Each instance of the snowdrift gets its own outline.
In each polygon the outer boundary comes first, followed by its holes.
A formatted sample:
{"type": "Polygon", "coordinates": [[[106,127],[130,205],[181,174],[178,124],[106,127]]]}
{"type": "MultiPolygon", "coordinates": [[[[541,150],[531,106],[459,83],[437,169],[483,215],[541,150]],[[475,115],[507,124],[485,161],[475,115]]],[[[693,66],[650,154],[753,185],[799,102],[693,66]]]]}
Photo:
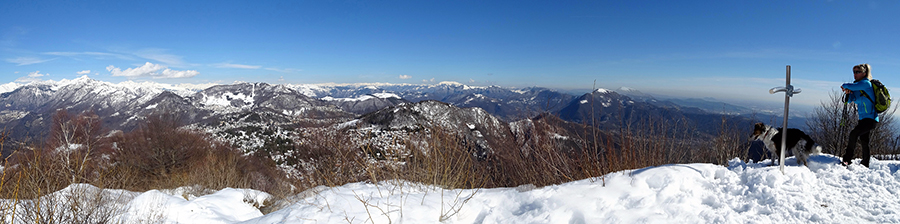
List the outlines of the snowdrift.
{"type": "Polygon", "coordinates": [[[900,223],[900,173],[900,162],[873,160],[871,168],[855,165],[844,167],[838,164],[839,158],[831,155],[818,155],[811,158],[809,167],[797,166],[795,160],[789,158],[783,175],[777,166],[768,166],[770,162],[746,163],[734,158],[727,167],[711,164],[675,164],[618,172],[599,177],[539,188],[529,185],[512,188],[474,189],[448,189],[401,181],[387,181],[379,183],[355,183],[331,188],[319,187],[276,203],[283,205],[283,209],[264,215],[256,209],[270,196],[266,193],[247,189],[227,189],[205,196],[186,196],[176,190],[138,193],[118,190],[100,190],[88,185],[75,185],[46,197],[62,197],[72,188],[89,189],[108,195],[119,195],[117,206],[122,210],[111,218],[126,223],[138,223],[156,219],[165,223],[810,223],[900,223]]]}

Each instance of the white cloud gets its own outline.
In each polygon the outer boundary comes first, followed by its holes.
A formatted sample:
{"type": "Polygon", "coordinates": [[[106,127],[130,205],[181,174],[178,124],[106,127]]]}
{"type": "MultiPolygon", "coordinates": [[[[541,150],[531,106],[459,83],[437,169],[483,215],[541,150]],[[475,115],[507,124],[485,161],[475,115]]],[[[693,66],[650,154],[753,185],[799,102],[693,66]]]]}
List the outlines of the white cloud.
{"type": "Polygon", "coordinates": [[[473,79],[471,79],[470,78],[469,83],[475,83],[477,82],[473,79]]]}
{"type": "Polygon", "coordinates": [[[78,75],[83,75],[91,73],[91,71],[89,70],[85,70],[77,72],[78,75]]]}
{"type": "Polygon", "coordinates": [[[402,79],[408,79],[412,78],[412,76],[406,75],[400,75],[399,78],[402,79]]]}
{"type": "Polygon", "coordinates": [[[423,79],[422,82],[427,83],[433,83],[435,82],[435,78],[431,78],[430,80],[428,79],[423,79]]]}
{"type": "Polygon", "coordinates": [[[258,69],[262,67],[263,66],[253,65],[236,64],[228,63],[218,63],[220,64],[216,64],[213,66],[220,68],[232,68],[251,69],[258,69]]]}
{"type": "Polygon", "coordinates": [[[17,64],[17,66],[36,64],[54,60],[56,59],[44,59],[32,57],[17,57],[19,58],[14,58],[6,59],[7,62],[17,64]]]}
{"type": "Polygon", "coordinates": [[[181,71],[169,69],[165,66],[146,62],[143,66],[122,70],[118,68],[111,65],[106,68],[113,76],[136,77],[168,78],[187,78],[195,76],[200,73],[195,70],[187,70],[181,71]]]}
{"type": "Polygon", "coordinates": [[[27,76],[21,77],[15,80],[15,82],[35,82],[43,80],[40,77],[48,76],[50,74],[41,74],[40,71],[36,71],[28,74],[27,76]]]}
{"type": "Polygon", "coordinates": [[[36,72],[32,72],[28,74],[28,77],[36,78],[40,77],[47,76],[47,74],[40,74],[39,71],[34,71],[36,72]]]}

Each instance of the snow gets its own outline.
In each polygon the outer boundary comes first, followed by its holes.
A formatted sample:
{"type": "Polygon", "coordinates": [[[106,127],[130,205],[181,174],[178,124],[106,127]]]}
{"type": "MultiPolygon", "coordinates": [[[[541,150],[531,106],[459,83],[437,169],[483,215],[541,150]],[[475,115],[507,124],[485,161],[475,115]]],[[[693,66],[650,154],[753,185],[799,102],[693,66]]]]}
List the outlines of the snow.
{"type": "MultiPolygon", "coordinates": [[[[746,163],[734,158],[727,166],[702,163],[668,165],[616,172],[608,175],[538,188],[528,185],[510,188],[470,189],[444,189],[436,186],[393,180],[376,183],[358,182],[332,188],[321,186],[276,203],[286,205],[283,209],[264,215],[256,208],[271,196],[260,191],[227,188],[205,196],[185,196],[183,191],[152,190],[141,194],[119,190],[101,190],[107,194],[125,195],[116,203],[125,211],[113,217],[125,223],[140,223],[142,219],[157,217],[165,223],[452,223],[900,223],[900,162],[873,160],[871,169],[855,164],[848,167],[838,165],[839,158],[831,155],[816,155],[811,157],[809,167],[799,166],[793,158],[787,159],[784,174],[767,160],[760,163],[746,163]]],[[[78,187],[101,191],[89,185],[72,185],[78,187]]],[[[58,191],[50,196],[66,195],[58,191]]]]}
{"type": "Polygon", "coordinates": [[[370,95],[364,95],[354,98],[336,98],[329,96],[328,96],[321,98],[321,100],[328,101],[363,101],[375,98],[374,96],[370,95]]]}
{"type": "Polygon", "coordinates": [[[213,194],[193,198],[189,200],[179,195],[167,194],[157,190],[148,191],[136,197],[126,205],[128,209],[122,216],[122,220],[128,223],[140,223],[141,219],[148,217],[160,217],[166,223],[234,223],[262,216],[262,213],[252,204],[261,205],[264,200],[269,197],[268,194],[252,190],[226,188],[213,194]]]}
{"type": "Polygon", "coordinates": [[[246,95],[243,93],[239,93],[235,94],[230,92],[226,92],[220,96],[209,96],[203,95],[206,96],[205,101],[201,103],[208,106],[231,107],[231,100],[241,100],[248,105],[242,106],[247,108],[251,107],[254,102],[254,99],[252,95],[246,95]]]}
{"type": "Polygon", "coordinates": [[[304,114],[309,108],[300,108],[297,110],[282,110],[282,114],[286,115],[287,116],[300,116],[304,114]]]}
{"type": "Polygon", "coordinates": [[[636,89],[628,87],[623,87],[625,86],[621,87],[620,86],[619,90],[624,91],[637,91],[636,89]]]}
{"type": "Polygon", "coordinates": [[[116,84],[119,86],[130,89],[135,89],[148,88],[162,90],[166,90],[174,93],[182,97],[188,97],[202,90],[219,84],[214,83],[196,84],[185,83],[177,84],[170,84],[151,82],[149,81],[137,82],[130,80],[116,84]]]}
{"type": "Polygon", "coordinates": [[[286,86],[290,88],[294,89],[302,94],[312,98],[316,98],[317,96],[316,92],[325,92],[329,90],[319,85],[309,84],[287,84],[286,86]]]}
{"type": "Polygon", "coordinates": [[[355,119],[353,120],[339,124],[336,127],[339,129],[343,129],[349,127],[353,127],[357,125],[360,121],[359,119],[355,119]]]}
{"type": "MultiPolygon", "coordinates": [[[[235,223],[263,216],[257,207],[263,205],[265,200],[269,199],[271,195],[255,190],[226,188],[211,194],[200,196],[194,196],[178,189],[174,190],[155,190],[139,193],[122,190],[102,189],[86,184],[74,184],[64,189],[42,197],[38,201],[24,200],[17,201],[11,200],[0,200],[0,206],[5,207],[16,203],[18,211],[33,211],[37,209],[32,205],[46,204],[39,208],[44,210],[44,214],[53,214],[60,217],[81,217],[90,220],[86,223],[100,223],[104,214],[110,216],[114,223],[235,223]],[[105,206],[95,209],[93,204],[98,198],[105,202],[105,206]],[[77,201],[82,203],[71,203],[77,201]],[[73,207],[84,207],[79,209],[73,207]]],[[[14,216],[21,223],[23,213],[0,212],[0,216],[6,216],[2,220],[10,221],[14,216]]]]}
{"type": "Polygon", "coordinates": [[[458,82],[452,81],[442,81],[437,84],[438,85],[442,85],[459,86],[466,86],[463,84],[458,82]]]}
{"type": "Polygon", "coordinates": [[[77,144],[69,143],[60,146],[55,149],[56,151],[61,152],[68,153],[73,152],[78,149],[84,147],[84,145],[82,144],[77,144]]]}
{"type": "MultiPolygon", "coordinates": [[[[788,166],[784,175],[776,168],[753,163],[748,164],[736,160],[728,167],[709,164],[675,164],[614,173],[601,178],[594,178],[529,190],[530,187],[464,190],[454,189],[449,190],[403,182],[383,182],[378,184],[356,183],[321,191],[285,209],[245,223],[314,223],[337,223],[351,221],[355,223],[435,223],[439,222],[450,223],[793,223],[804,222],[827,223],[839,222],[854,223],[899,223],[900,217],[897,213],[900,188],[897,162],[874,162],[871,170],[855,165],[849,169],[836,165],[838,158],[831,156],[813,156],[810,167],[788,166]]],[[[787,160],[788,164],[795,164],[796,160],[787,160]]]]}
{"type": "Polygon", "coordinates": [[[600,93],[609,93],[613,91],[606,89],[602,88],[598,88],[595,92],[600,93]]]}
{"type": "MultiPolygon", "coordinates": [[[[708,164],[675,164],[613,173],[606,176],[539,188],[530,187],[483,189],[442,189],[431,186],[395,181],[382,182],[378,184],[356,183],[328,189],[319,189],[290,207],[244,223],[533,223],[797,223],[801,222],[826,223],[899,223],[900,177],[896,171],[900,164],[896,162],[875,162],[871,170],[854,164],[850,169],[837,165],[838,158],[831,156],[813,156],[810,167],[788,166],[783,174],[774,166],[753,163],[747,164],[734,159],[729,167],[708,164]]],[[[796,160],[787,160],[788,164],[796,164],[796,160]]]]}
{"type": "Polygon", "coordinates": [[[0,85],[0,93],[4,93],[11,92],[23,86],[23,84],[20,84],[15,82],[12,82],[8,83],[0,85]]]}
{"type": "Polygon", "coordinates": [[[336,98],[331,96],[327,96],[320,99],[320,100],[329,101],[365,101],[371,99],[377,98],[384,99],[393,98],[402,99],[399,95],[392,93],[373,93],[375,94],[365,95],[359,96],[355,98],[336,98]]]}
{"type": "Polygon", "coordinates": [[[556,139],[567,140],[571,137],[561,135],[557,133],[550,133],[552,138],[556,139]]]}
{"type": "Polygon", "coordinates": [[[96,106],[103,108],[118,106],[136,106],[145,103],[164,91],[170,91],[183,97],[191,95],[212,84],[180,84],[176,85],[151,82],[135,82],[130,80],[118,83],[113,83],[95,80],[87,76],[81,76],[72,80],[66,79],[62,79],[58,81],[50,80],[43,80],[26,84],[11,83],[0,85],[0,92],[9,92],[19,88],[31,86],[48,86],[50,91],[37,91],[33,92],[38,96],[47,95],[54,96],[59,91],[65,90],[73,92],[75,94],[58,95],[68,101],[77,102],[91,102],[100,101],[91,106],[96,106]]]}
{"type": "Polygon", "coordinates": [[[398,95],[393,93],[374,93],[373,96],[384,99],[393,98],[401,99],[402,98],[398,95]]]}

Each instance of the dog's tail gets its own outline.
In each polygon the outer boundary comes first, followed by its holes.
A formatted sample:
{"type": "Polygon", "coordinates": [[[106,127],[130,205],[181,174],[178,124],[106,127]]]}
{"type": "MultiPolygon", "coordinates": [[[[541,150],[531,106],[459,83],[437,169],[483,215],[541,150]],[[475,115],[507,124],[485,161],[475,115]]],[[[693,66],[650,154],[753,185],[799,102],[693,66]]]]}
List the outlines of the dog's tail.
{"type": "Polygon", "coordinates": [[[813,149],[811,153],[812,154],[821,154],[822,152],[822,147],[817,144],[813,147],[813,149]]]}

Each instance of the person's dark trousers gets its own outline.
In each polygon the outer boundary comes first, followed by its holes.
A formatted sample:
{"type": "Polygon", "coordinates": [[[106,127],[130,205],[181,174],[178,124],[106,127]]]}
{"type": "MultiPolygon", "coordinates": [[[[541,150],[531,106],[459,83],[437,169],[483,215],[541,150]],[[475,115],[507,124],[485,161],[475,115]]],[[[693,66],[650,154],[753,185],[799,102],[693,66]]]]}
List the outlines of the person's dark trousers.
{"type": "Polygon", "coordinates": [[[870,147],[869,149],[870,131],[874,128],[877,123],[874,119],[866,118],[859,121],[856,127],[850,132],[849,141],[847,147],[843,156],[843,161],[848,165],[853,158],[858,138],[862,147],[862,159],[861,164],[867,167],[869,166],[870,158],[870,147]]]}

